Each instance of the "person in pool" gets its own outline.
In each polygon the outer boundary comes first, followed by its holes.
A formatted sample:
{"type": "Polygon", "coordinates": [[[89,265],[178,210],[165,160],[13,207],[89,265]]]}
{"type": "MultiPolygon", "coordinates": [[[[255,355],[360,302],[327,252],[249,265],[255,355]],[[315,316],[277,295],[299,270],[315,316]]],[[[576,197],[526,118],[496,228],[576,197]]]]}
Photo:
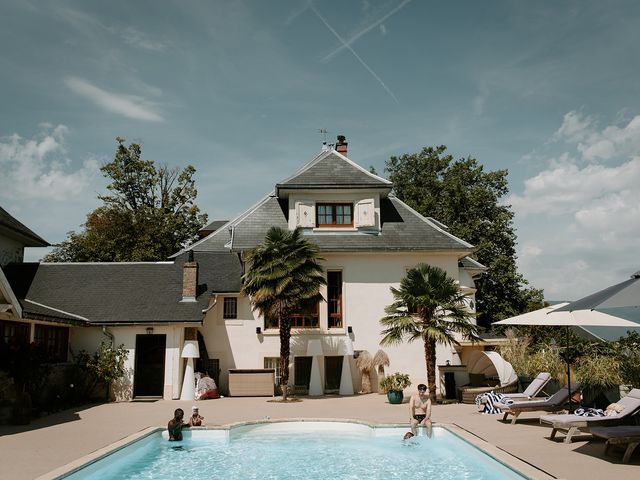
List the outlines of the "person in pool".
{"type": "Polygon", "coordinates": [[[183,419],[184,415],[184,411],[180,408],[177,408],[174,413],[174,418],[169,421],[168,424],[169,441],[180,441],[183,439],[182,432],[183,427],[188,429],[189,425],[184,423],[183,419]]]}
{"type": "Polygon", "coordinates": [[[418,394],[412,395],[409,402],[410,414],[411,433],[416,436],[417,430],[417,426],[423,426],[427,427],[427,435],[431,438],[432,430],[432,423],[430,418],[431,414],[431,402],[430,398],[427,394],[427,388],[425,384],[418,384],[418,394]]]}
{"type": "Polygon", "coordinates": [[[192,427],[195,426],[202,426],[204,419],[204,417],[199,414],[199,410],[197,406],[193,406],[192,409],[192,414],[189,418],[188,422],[188,426],[192,427]]]}

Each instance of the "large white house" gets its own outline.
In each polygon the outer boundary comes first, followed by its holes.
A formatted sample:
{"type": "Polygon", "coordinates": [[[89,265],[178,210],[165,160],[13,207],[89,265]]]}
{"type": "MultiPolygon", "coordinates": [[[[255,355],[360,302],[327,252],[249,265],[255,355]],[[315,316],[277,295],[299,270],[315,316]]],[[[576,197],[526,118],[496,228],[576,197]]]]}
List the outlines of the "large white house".
{"type": "MultiPolygon", "coordinates": [[[[250,300],[240,293],[247,252],[262,242],[269,227],[302,228],[305,235],[320,248],[328,286],[321,291],[325,299],[312,311],[292,316],[291,382],[300,393],[308,389],[311,372],[310,343],[319,363],[321,387],[325,393],[359,391],[361,384],[354,357],[364,349],[375,355],[381,338],[379,321],[386,306],[392,302],[391,286],[397,286],[408,269],[421,262],[443,268],[469,296],[468,309],[475,311],[474,280],[485,268],[469,257],[474,246],[448,233],[445,226],[412,210],[392,194],[392,183],[365,170],[347,158],[347,145],[342,136],[334,147],[324,147],[314,159],[276,185],[272,193],[229,222],[216,222],[204,229],[206,236],[166,262],[144,263],[10,264],[4,271],[22,307],[22,315],[81,320],[82,326],[70,326],[69,341],[75,349],[93,349],[104,338],[129,348],[128,377],[115,390],[117,398],[161,396],[166,399],[179,398],[186,360],[181,357],[185,339],[198,338],[200,354],[196,367],[211,371],[223,392],[228,389],[228,370],[277,368],[280,348],[277,325],[267,324],[251,307],[250,300]]],[[[383,348],[391,360],[387,371],[408,373],[415,383],[427,382],[422,342],[383,348]]],[[[458,353],[450,347],[437,347],[438,364],[460,364],[458,353]]]]}

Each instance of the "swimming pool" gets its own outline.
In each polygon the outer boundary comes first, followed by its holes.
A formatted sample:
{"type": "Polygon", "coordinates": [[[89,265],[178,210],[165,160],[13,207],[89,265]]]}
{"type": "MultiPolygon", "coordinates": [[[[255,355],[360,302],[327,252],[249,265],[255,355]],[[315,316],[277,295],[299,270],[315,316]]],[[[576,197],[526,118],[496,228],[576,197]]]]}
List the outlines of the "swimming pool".
{"type": "Polygon", "coordinates": [[[434,426],[432,438],[419,436],[406,442],[402,440],[407,427],[374,427],[357,423],[317,421],[292,422],[288,421],[246,425],[223,429],[185,430],[183,442],[167,442],[166,432],[156,431],[62,478],[69,480],[162,479],[184,479],[193,480],[222,478],[226,480],[245,479],[312,479],[316,480],[343,479],[374,479],[417,478],[494,480],[494,479],[527,479],[444,428],[434,426]]]}

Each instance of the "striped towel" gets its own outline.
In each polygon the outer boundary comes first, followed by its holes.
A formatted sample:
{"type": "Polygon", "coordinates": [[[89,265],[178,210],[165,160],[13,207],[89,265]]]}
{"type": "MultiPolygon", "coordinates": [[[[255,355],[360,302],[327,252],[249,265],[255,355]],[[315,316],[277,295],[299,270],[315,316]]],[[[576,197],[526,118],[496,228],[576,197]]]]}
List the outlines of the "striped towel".
{"type": "Polygon", "coordinates": [[[505,395],[492,391],[490,392],[481,394],[476,396],[475,403],[480,413],[487,414],[500,414],[504,412],[494,404],[500,403],[504,405],[508,405],[514,403],[514,401],[505,395]]]}
{"type": "Polygon", "coordinates": [[[602,417],[606,415],[602,409],[592,408],[579,408],[574,411],[575,415],[587,417],[602,417]]]}

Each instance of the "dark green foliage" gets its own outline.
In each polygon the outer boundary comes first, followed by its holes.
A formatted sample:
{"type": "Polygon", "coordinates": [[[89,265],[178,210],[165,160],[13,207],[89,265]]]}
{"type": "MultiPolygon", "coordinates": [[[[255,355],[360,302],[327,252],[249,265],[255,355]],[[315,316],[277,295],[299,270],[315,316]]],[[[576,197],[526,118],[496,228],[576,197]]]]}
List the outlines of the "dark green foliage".
{"type": "Polygon", "coordinates": [[[446,146],[425,147],[420,153],[391,157],[385,168],[393,184],[396,196],[423,215],[434,218],[448,226],[450,233],[476,246],[473,257],[490,269],[476,283],[478,290],[476,295],[479,325],[489,326],[492,322],[542,307],[542,290],[527,287],[528,283],[517,271],[515,250],[516,236],[513,224],[513,213],[510,206],[499,203],[508,192],[507,170],[487,171],[473,158],[454,160],[453,156],[446,154],[446,146]]]}
{"type": "Polygon", "coordinates": [[[289,318],[292,313],[302,310],[324,299],[319,291],[321,286],[326,284],[322,269],[318,262],[322,260],[319,256],[319,250],[317,246],[305,239],[300,228],[290,231],[273,226],[268,232],[262,244],[253,249],[247,257],[248,269],[243,278],[243,294],[250,297],[253,308],[259,312],[265,320],[265,325],[273,323],[279,324],[281,349],[280,353],[281,381],[284,401],[286,400],[288,391],[290,344],[291,327],[289,318]]]}
{"type": "Polygon", "coordinates": [[[479,341],[477,326],[472,323],[472,316],[467,309],[465,301],[466,295],[460,292],[458,285],[443,269],[424,264],[420,264],[408,271],[406,275],[401,281],[399,289],[391,287],[395,302],[385,308],[386,316],[379,321],[383,327],[381,345],[399,344],[405,340],[409,341],[422,340],[424,344],[427,375],[427,384],[432,400],[435,400],[435,388],[436,344],[440,343],[448,345],[458,344],[453,333],[461,333],[463,337],[475,341],[479,341]]]}
{"type": "Polygon", "coordinates": [[[109,194],[97,196],[105,204],[89,213],[82,232],[70,232],[67,239],[55,248],[43,261],[55,262],[116,261],[162,261],[197,238],[197,231],[207,222],[207,216],[202,214],[194,202],[197,195],[194,178],[195,169],[190,165],[180,172],[164,166],[156,167],[153,161],[140,159],[141,151],[140,146],[134,143],[125,148],[124,139],[118,138],[118,146],[114,160],[101,167],[102,174],[112,181],[108,186],[109,194]]]}

